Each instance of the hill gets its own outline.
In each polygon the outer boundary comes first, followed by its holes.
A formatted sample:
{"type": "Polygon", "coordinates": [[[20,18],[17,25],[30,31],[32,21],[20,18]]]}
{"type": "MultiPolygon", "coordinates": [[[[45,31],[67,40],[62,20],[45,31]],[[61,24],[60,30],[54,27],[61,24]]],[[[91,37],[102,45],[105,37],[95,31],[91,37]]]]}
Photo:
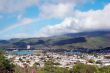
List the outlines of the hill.
{"type": "Polygon", "coordinates": [[[40,48],[50,46],[58,48],[79,48],[77,47],[83,48],[87,48],[96,49],[101,48],[110,47],[109,44],[110,46],[110,31],[95,31],[91,32],[87,32],[75,33],[70,33],[57,36],[48,37],[36,38],[29,38],[21,39],[23,38],[18,38],[7,40],[0,40],[0,48],[8,48],[13,47],[26,48],[27,44],[29,44],[33,47],[36,48],[40,48]]]}

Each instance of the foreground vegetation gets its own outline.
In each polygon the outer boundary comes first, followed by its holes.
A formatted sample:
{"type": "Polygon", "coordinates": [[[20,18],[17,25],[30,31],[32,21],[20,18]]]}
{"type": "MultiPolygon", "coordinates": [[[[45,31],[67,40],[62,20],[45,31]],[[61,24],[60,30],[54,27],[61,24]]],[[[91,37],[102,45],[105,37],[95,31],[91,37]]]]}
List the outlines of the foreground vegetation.
{"type": "Polygon", "coordinates": [[[35,73],[110,73],[110,66],[107,66],[99,68],[99,67],[92,65],[81,64],[81,63],[75,65],[74,67],[70,69],[71,68],[64,68],[53,65],[55,64],[50,61],[48,61],[44,64],[46,65],[42,68],[38,67],[40,66],[34,65],[31,69],[30,67],[26,68],[23,68],[23,69],[19,67],[16,66],[15,70],[16,68],[16,72],[13,73],[31,73],[33,68],[34,69],[36,70],[35,73]]]}
{"type": "Polygon", "coordinates": [[[45,67],[37,70],[37,73],[110,73],[110,66],[106,66],[106,67],[99,68],[96,66],[89,65],[81,64],[77,64],[72,68],[71,69],[67,68],[55,67],[54,66],[50,64],[51,65],[46,64],[48,65],[45,65],[45,67]]]}
{"type": "Polygon", "coordinates": [[[0,73],[13,73],[14,71],[14,65],[7,59],[5,57],[3,53],[4,52],[0,52],[0,73]]]}

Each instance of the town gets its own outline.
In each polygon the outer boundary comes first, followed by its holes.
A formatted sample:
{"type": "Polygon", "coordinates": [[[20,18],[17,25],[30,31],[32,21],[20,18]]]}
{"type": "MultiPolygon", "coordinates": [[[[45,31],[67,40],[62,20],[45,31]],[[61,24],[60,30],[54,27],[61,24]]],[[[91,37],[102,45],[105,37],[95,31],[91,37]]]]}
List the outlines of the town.
{"type": "Polygon", "coordinates": [[[96,65],[100,67],[107,66],[109,66],[110,64],[110,54],[90,54],[82,53],[80,54],[76,53],[70,54],[72,53],[61,53],[49,52],[45,52],[42,50],[37,50],[31,51],[23,50],[21,51],[17,51],[17,53],[19,52],[19,54],[12,54],[13,53],[4,55],[13,62],[13,64],[21,66],[19,67],[24,67],[24,65],[27,65],[31,67],[36,63],[40,64],[39,65],[39,67],[43,67],[46,61],[52,60],[55,64],[56,65],[60,67],[65,67],[63,68],[69,67],[67,68],[72,68],[75,64],[80,63],[91,65],[96,65]],[[32,53],[33,52],[35,53],[32,53]]]}

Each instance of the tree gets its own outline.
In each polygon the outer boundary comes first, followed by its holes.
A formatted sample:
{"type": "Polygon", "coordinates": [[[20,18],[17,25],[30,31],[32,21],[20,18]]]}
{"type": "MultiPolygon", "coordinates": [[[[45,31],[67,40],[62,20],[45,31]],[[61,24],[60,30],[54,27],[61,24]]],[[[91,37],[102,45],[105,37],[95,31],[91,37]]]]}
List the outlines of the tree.
{"type": "Polygon", "coordinates": [[[1,52],[0,53],[0,73],[13,73],[14,71],[14,66],[9,60],[5,58],[4,54],[1,52]]]}
{"type": "Polygon", "coordinates": [[[91,59],[87,62],[91,63],[95,63],[96,62],[92,59],[91,59]]]}

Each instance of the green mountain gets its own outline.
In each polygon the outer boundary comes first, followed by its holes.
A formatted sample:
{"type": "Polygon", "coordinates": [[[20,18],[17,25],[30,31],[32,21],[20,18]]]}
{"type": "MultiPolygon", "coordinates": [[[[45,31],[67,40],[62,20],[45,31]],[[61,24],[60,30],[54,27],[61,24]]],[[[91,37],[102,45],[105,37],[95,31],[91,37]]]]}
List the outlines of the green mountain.
{"type": "Polygon", "coordinates": [[[21,39],[23,38],[18,38],[7,40],[0,40],[0,48],[9,48],[13,47],[26,48],[27,44],[30,44],[32,47],[37,48],[51,47],[60,48],[86,48],[97,49],[101,48],[110,47],[110,32],[108,31],[94,31],[92,32],[88,32],[74,33],[70,33],[62,35],[49,37],[35,38],[29,38],[21,39]]]}

